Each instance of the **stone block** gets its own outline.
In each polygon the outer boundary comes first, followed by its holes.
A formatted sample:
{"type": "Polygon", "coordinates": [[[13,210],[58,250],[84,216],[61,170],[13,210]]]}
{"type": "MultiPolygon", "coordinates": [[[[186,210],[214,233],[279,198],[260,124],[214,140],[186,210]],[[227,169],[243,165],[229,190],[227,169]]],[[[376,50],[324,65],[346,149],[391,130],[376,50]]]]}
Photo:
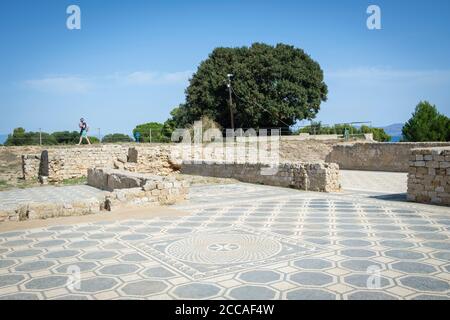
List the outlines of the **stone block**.
{"type": "Polygon", "coordinates": [[[426,163],[425,161],[415,161],[414,164],[415,167],[425,167],[426,163]]]}
{"type": "Polygon", "coordinates": [[[450,168],[450,161],[444,161],[439,163],[439,167],[444,169],[449,168],[450,168]]]}

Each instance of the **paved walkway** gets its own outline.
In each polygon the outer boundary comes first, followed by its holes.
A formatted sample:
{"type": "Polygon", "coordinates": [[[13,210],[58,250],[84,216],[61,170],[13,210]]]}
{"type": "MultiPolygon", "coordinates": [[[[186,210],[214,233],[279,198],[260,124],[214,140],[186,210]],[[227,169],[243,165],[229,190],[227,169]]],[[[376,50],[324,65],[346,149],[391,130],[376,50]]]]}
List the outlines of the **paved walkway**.
{"type": "Polygon", "coordinates": [[[356,191],[377,193],[390,194],[401,194],[407,192],[407,173],[383,172],[367,171],[345,170],[340,170],[340,176],[342,188],[349,191],[356,191]]]}
{"type": "Polygon", "coordinates": [[[190,201],[173,208],[190,212],[188,216],[87,223],[11,232],[0,234],[0,299],[256,299],[450,299],[450,216],[448,208],[387,201],[353,192],[338,194],[313,193],[272,187],[243,184],[192,187],[190,201]]]}
{"type": "Polygon", "coordinates": [[[47,186],[22,189],[17,189],[0,192],[0,210],[7,210],[16,209],[21,204],[33,202],[68,203],[76,202],[77,201],[92,198],[100,198],[104,193],[103,191],[86,185],[80,185],[76,186],[67,186],[63,187],[47,186]]]}

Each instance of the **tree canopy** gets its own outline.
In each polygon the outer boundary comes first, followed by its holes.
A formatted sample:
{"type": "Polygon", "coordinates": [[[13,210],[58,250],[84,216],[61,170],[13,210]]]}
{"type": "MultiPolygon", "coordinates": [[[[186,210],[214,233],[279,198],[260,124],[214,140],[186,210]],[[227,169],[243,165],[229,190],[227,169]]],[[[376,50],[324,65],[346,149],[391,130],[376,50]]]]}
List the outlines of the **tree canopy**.
{"type": "Polygon", "coordinates": [[[431,105],[428,101],[423,101],[416,106],[415,111],[412,115],[411,119],[405,124],[402,130],[403,137],[407,141],[415,142],[434,141],[450,141],[450,119],[444,115],[439,113],[435,105],[431,105]]]}
{"type": "Polygon", "coordinates": [[[133,136],[136,136],[136,132],[139,132],[140,135],[139,142],[165,142],[169,141],[169,138],[165,135],[164,126],[163,124],[155,122],[149,122],[151,123],[140,124],[142,125],[137,125],[133,131],[133,136]]]}
{"type": "Polygon", "coordinates": [[[257,128],[288,127],[300,120],[314,118],[318,112],[322,101],[326,101],[328,91],[320,65],[302,50],[289,45],[281,44],[274,46],[259,43],[255,43],[251,47],[229,48],[216,48],[205,61],[201,63],[197,71],[193,76],[186,91],[186,102],[173,111],[172,118],[178,127],[184,127],[199,119],[203,116],[207,116],[225,128],[231,128],[230,112],[228,104],[229,95],[227,85],[227,74],[233,74],[232,78],[234,119],[236,128],[257,128]]]}
{"type": "Polygon", "coordinates": [[[19,127],[14,129],[12,134],[10,134],[4,144],[6,146],[16,146],[35,145],[39,145],[42,140],[42,145],[56,145],[57,143],[55,137],[47,133],[43,132],[42,133],[36,132],[28,132],[23,128],[19,127]]]}

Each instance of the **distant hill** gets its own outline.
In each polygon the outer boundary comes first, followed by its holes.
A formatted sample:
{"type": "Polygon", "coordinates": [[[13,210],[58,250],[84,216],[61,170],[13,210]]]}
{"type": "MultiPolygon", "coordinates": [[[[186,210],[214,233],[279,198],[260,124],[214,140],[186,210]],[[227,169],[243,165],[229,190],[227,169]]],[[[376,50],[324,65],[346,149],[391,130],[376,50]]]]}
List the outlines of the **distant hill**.
{"type": "Polygon", "coordinates": [[[8,136],[9,135],[4,135],[0,134],[0,144],[2,144],[7,140],[8,136]]]}
{"type": "Polygon", "coordinates": [[[402,129],[404,125],[403,123],[395,123],[397,124],[392,124],[385,127],[383,127],[384,131],[389,135],[394,136],[401,136],[402,134],[402,129]]]}
{"type": "Polygon", "coordinates": [[[391,142],[398,142],[402,140],[402,129],[404,125],[405,124],[399,123],[395,123],[397,124],[392,124],[385,127],[383,127],[384,131],[389,135],[391,136],[391,142]]]}

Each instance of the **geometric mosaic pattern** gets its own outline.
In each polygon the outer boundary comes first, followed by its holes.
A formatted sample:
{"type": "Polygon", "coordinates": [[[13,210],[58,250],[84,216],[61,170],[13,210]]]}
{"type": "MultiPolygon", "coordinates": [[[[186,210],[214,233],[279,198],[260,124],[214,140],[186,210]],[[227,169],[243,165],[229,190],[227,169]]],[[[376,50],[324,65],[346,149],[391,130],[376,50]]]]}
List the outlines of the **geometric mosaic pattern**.
{"type": "Polygon", "coordinates": [[[238,183],[229,185],[191,187],[191,201],[173,208],[190,212],[185,216],[66,225],[37,229],[0,233],[0,299],[450,299],[450,215],[447,208],[359,197],[349,194],[324,194],[238,183]],[[81,272],[79,284],[73,288],[67,285],[72,279],[74,266],[81,272]],[[188,244],[199,244],[202,250],[194,250],[188,244]],[[251,247],[254,243],[257,254],[253,256],[251,247]]]}
{"type": "Polygon", "coordinates": [[[135,246],[162,263],[176,268],[182,274],[194,280],[205,278],[257,267],[272,263],[288,260],[317,252],[317,248],[287,237],[242,227],[229,228],[204,231],[186,237],[182,235],[162,238],[154,240],[149,240],[135,246]]]}

